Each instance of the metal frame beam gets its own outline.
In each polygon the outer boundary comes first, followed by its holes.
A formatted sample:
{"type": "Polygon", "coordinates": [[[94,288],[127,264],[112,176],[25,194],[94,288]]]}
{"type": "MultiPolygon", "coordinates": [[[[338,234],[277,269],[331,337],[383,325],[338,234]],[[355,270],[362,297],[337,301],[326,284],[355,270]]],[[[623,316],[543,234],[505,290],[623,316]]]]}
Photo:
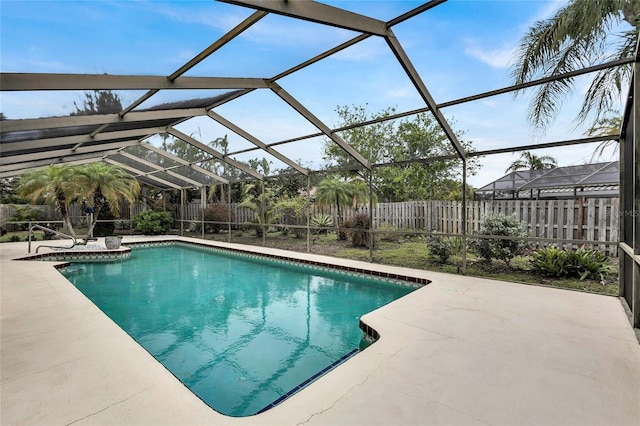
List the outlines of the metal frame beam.
{"type": "Polygon", "coordinates": [[[330,138],[336,143],[352,157],[367,169],[371,170],[371,163],[345,141],[335,133],[318,118],[314,115],[292,96],[276,83],[272,82],[270,85],[273,92],[275,93],[295,110],[320,130],[321,130],[323,134],[330,138]]]}
{"type": "Polygon", "coordinates": [[[196,187],[201,187],[206,184],[204,184],[179,174],[173,171],[168,168],[165,168],[154,163],[148,161],[132,154],[124,151],[120,151],[119,155],[123,156],[132,160],[139,163],[152,168],[160,172],[164,172],[171,176],[188,183],[196,187]]]}
{"type": "Polygon", "coordinates": [[[155,152],[159,154],[185,166],[189,167],[198,172],[208,176],[220,182],[225,184],[229,184],[229,181],[227,179],[220,176],[195,164],[189,162],[168,152],[154,146],[150,144],[146,144],[142,147],[155,152]]]}
{"type": "MultiPolygon", "coordinates": [[[[52,164],[44,164],[46,165],[41,165],[34,167],[30,167],[22,169],[8,170],[0,172],[0,178],[8,178],[18,176],[28,170],[29,171],[40,169],[46,167],[48,167],[52,164]]],[[[87,159],[83,159],[64,162],[65,165],[74,165],[87,164],[96,162],[95,158],[91,158],[87,159]]]]}
{"type": "Polygon", "coordinates": [[[80,126],[89,126],[106,124],[129,123],[176,118],[176,120],[206,115],[208,111],[204,108],[193,108],[191,109],[180,109],[149,111],[132,112],[123,117],[118,114],[108,114],[81,116],[71,116],[28,119],[8,120],[2,121],[2,126],[1,133],[9,132],[47,129],[80,126]]]}
{"type": "Polygon", "coordinates": [[[168,132],[177,138],[182,140],[204,151],[222,161],[232,166],[237,168],[259,180],[263,180],[264,176],[244,164],[229,158],[216,150],[202,143],[194,138],[179,131],[173,128],[167,128],[168,132]]]}
{"type": "Polygon", "coordinates": [[[108,151],[117,150],[126,147],[138,144],[139,140],[131,140],[129,141],[123,141],[112,143],[88,146],[75,149],[64,149],[48,151],[42,151],[34,153],[0,157],[0,165],[4,167],[4,166],[8,165],[28,162],[40,159],[48,159],[55,162],[56,159],[78,154],[97,153],[102,153],[108,151]]]}
{"type": "Polygon", "coordinates": [[[39,91],[62,90],[172,90],[195,89],[231,89],[266,88],[266,80],[258,78],[194,77],[181,77],[172,81],[163,76],[112,75],[102,74],[64,74],[42,73],[0,73],[0,91],[39,91]]]}
{"type": "MultiPolygon", "coordinates": [[[[116,165],[132,173],[135,177],[142,176],[148,179],[156,182],[166,187],[177,189],[183,189],[178,185],[167,181],[152,175],[152,174],[144,172],[133,167],[119,162],[113,159],[109,158],[104,158],[103,161],[111,164],[116,165]]],[[[160,188],[162,186],[157,186],[160,188]]]]}
{"type": "Polygon", "coordinates": [[[286,164],[306,176],[309,174],[309,170],[301,166],[284,155],[268,146],[257,138],[218,114],[211,111],[209,111],[208,116],[220,124],[237,134],[286,164]]]}
{"type": "Polygon", "coordinates": [[[379,36],[385,36],[387,27],[386,22],[313,1],[303,0],[270,1],[252,0],[220,0],[223,2],[246,7],[313,22],[379,36]]]}
{"type": "Polygon", "coordinates": [[[148,128],[120,131],[108,132],[99,134],[94,137],[87,135],[81,135],[29,140],[17,142],[6,142],[2,144],[2,156],[13,151],[20,151],[28,149],[41,149],[63,144],[65,145],[78,144],[74,150],[79,149],[81,144],[93,142],[108,142],[112,140],[127,138],[131,138],[144,139],[153,135],[166,131],[166,128],[151,127],[153,128],[148,128]]]}
{"type": "Polygon", "coordinates": [[[390,48],[414,85],[425,102],[429,107],[433,115],[458,153],[461,159],[466,159],[466,152],[455,134],[437,106],[435,101],[426,87],[417,71],[414,67],[404,50],[390,28],[385,39],[390,48]]]}
{"type": "Polygon", "coordinates": [[[84,160],[89,159],[93,161],[99,158],[118,153],[118,149],[103,152],[79,153],[56,158],[55,159],[49,158],[33,161],[2,166],[2,173],[10,171],[20,171],[19,175],[25,170],[29,170],[35,168],[52,165],[64,164],[77,161],[78,160],[84,160]]]}

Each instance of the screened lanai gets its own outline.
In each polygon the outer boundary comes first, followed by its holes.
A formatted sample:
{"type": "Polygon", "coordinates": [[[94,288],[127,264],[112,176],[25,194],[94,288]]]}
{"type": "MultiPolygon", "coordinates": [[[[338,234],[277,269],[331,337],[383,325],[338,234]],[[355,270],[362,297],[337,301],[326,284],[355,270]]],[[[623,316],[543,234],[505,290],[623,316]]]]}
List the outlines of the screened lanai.
{"type": "Polygon", "coordinates": [[[475,195],[480,198],[495,199],[560,199],[584,197],[619,197],[619,161],[603,163],[593,163],[574,166],[568,166],[539,170],[522,170],[514,171],[493,182],[475,190],[475,195]]]}
{"type": "MultiPolygon", "coordinates": [[[[233,20],[220,37],[202,38],[186,50],[191,55],[169,70],[166,61],[160,66],[141,62],[139,71],[128,74],[105,68],[104,72],[23,72],[17,62],[8,70],[6,60],[0,77],[0,89],[5,96],[43,97],[106,90],[129,95],[123,110],[87,115],[40,115],[24,117],[7,116],[0,126],[0,177],[15,177],[27,170],[58,164],[80,164],[99,161],[120,165],[140,181],[163,190],[193,188],[204,190],[210,185],[252,180],[263,181],[287,170],[306,176],[322,170],[317,163],[301,160],[299,152],[307,150],[319,156],[317,146],[324,143],[335,144],[351,158],[349,166],[370,181],[377,169],[390,164],[371,162],[372,154],[355,150],[342,135],[347,130],[425,113],[434,119],[451,148],[444,152],[410,155],[396,159],[397,164],[425,163],[444,158],[458,162],[463,188],[468,183],[468,163],[475,158],[484,163],[495,156],[528,150],[586,145],[612,140],[621,140],[619,168],[622,211],[627,220],[622,232],[623,251],[629,256],[621,277],[621,288],[637,287],[640,246],[638,224],[638,137],[634,122],[639,116],[634,107],[638,88],[631,87],[622,135],[560,137],[530,141],[502,136],[499,143],[478,143],[468,150],[451,123],[473,119],[473,113],[462,109],[470,104],[480,109],[488,107],[489,102],[548,81],[588,74],[631,64],[637,69],[638,52],[633,57],[591,65],[577,72],[542,78],[517,86],[475,80],[472,90],[444,90],[428,67],[415,65],[420,54],[419,41],[434,43],[427,37],[431,16],[451,6],[446,1],[434,0],[410,7],[395,15],[372,17],[356,6],[305,1],[264,2],[249,0],[227,0],[224,9],[244,18],[233,20]],[[340,99],[341,79],[348,79],[350,63],[365,57],[374,47],[385,60],[392,76],[383,83],[404,82],[391,90],[408,91],[417,96],[385,116],[349,126],[337,126],[335,114],[317,113],[316,99],[335,96],[335,103],[350,100],[340,99]],[[243,60],[249,61],[254,54],[259,62],[225,69],[215,61],[228,62],[230,48],[243,49],[250,39],[262,36],[266,22],[273,26],[290,26],[302,34],[309,28],[320,31],[314,35],[322,44],[300,37],[299,43],[311,45],[306,56],[295,54],[279,63],[255,50],[247,50],[243,60]],[[196,130],[209,126],[216,135],[232,134],[228,148],[215,148],[196,130]],[[167,138],[184,142],[198,154],[184,158],[162,147],[167,138]],[[269,172],[250,166],[249,158],[265,158],[274,165],[269,172]],[[326,79],[309,78],[308,69],[323,69],[326,79]],[[284,117],[285,124],[274,125],[273,116],[284,117]],[[268,127],[278,127],[279,132],[267,133],[268,127]],[[315,88],[306,94],[297,87],[315,88]],[[292,132],[286,124],[299,123],[292,132]],[[408,37],[414,31],[420,31],[419,37],[408,37]],[[268,102],[256,108],[262,98],[268,102]],[[406,26],[417,21],[417,27],[406,26]]],[[[540,188],[568,188],[565,184],[549,183],[553,175],[539,174],[528,180],[513,175],[511,193],[529,193],[540,188]]],[[[610,176],[604,186],[613,188],[614,162],[609,163],[600,171],[610,176]]],[[[372,67],[370,74],[360,74],[346,84],[355,85],[376,73],[372,67]]],[[[573,183],[583,183],[602,174],[596,169],[573,183]]],[[[640,322],[639,303],[627,300],[634,309],[635,326],[640,322]]],[[[368,87],[372,101],[385,86],[368,87]]],[[[438,40],[445,40],[449,29],[438,32],[438,40]]],[[[162,56],[166,52],[156,46],[155,56],[162,56]]],[[[466,227],[462,226],[461,236],[466,239],[466,227]]],[[[130,49],[135,57],[136,43],[130,49]]]]}

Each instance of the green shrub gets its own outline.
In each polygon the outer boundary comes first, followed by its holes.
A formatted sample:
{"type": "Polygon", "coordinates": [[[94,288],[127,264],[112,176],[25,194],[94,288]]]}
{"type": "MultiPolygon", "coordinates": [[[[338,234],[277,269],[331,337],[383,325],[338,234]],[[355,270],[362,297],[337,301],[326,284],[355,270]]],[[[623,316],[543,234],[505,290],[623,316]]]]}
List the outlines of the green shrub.
{"type": "Polygon", "coordinates": [[[557,277],[564,277],[570,275],[570,265],[568,259],[568,255],[566,250],[551,246],[549,246],[544,248],[536,250],[532,255],[530,262],[532,269],[536,272],[546,275],[557,277]]]}
{"type": "MultiPolygon", "coordinates": [[[[36,222],[44,219],[44,215],[42,211],[38,208],[30,205],[18,206],[20,205],[12,205],[13,212],[8,221],[15,222],[36,222]]],[[[23,224],[8,224],[10,229],[8,230],[28,230],[30,224],[25,223],[23,224]]]]}
{"type": "Polygon", "coordinates": [[[349,220],[347,227],[351,229],[348,230],[353,247],[369,247],[370,243],[370,221],[369,214],[363,213],[358,213],[349,220]]]}
{"type": "MultiPolygon", "coordinates": [[[[478,238],[470,240],[470,247],[480,256],[488,262],[494,259],[503,260],[510,268],[510,262],[515,256],[522,255],[528,246],[527,241],[516,239],[503,239],[478,238]]],[[[508,216],[501,214],[495,214],[493,213],[486,216],[482,222],[480,231],[475,235],[518,237],[527,237],[528,235],[525,224],[517,220],[516,216],[508,216]]]]}
{"type": "Polygon", "coordinates": [[[583,247],[570,251],[553,247],[547,247],[535,251],[532,255],[531,264],[533,270],[539,273],[556,277],[568,277],[579,278],[581,281],[587,278],[592,278],[603,281],[608,274],[612,272],[612,265],[607,256],[597,250],[586,249],[583,247]]]}
{"type": "Polygon", "coordinates": [[[20,240],[20,239],[19,235],[14,234],[9,237],[9,242],[19,242],[20,240]]]}
{"type": "Polygon", "coordinates": [[[453,239],[445,236],[434,234],[436,235],[429,235],[427,238],[427,245],[429,249],[429,254],[431,257],[439,259],[440,263],[445,264],[448,260],[451,255],[453,255],[455,245],[453,239]]]}
{"type": "Polygon", "coordinates": [[[570,253],[569,259],[574,269],[579,275],[580,280],[584,280],[586,278],[594,278],[604,282],[605,277],[612,272],[613,268],[608,257],[598,250],[589,250],[582,247],[570,253]]]}
{"type": "Polygon", "coordinates": [[[401,235],[397,231],[397,227],[391,225],[386,222],[382,222],[376,229],[376,233],[379,233],[380,237],[379,237],[381,241],[398,242],[401,235]]]}
{"type": "Polygon", "coordinates": [[[235,221],[235,214],[225,204],[214,204],[204,209],[205,232],[217,233],[228,226],[227,223],[235,221]],[[205,223],[207,222],[216,222],[214,223],[205,223]]]}
{"type": "Polygon", "coordinates": [[[116,220],[114,224],[116,230],[130,230],[131,228],[131,222],[132,221],[120,219],[122,220],[116,220]]]}
{"type": "Polygon", "coordinates": [[[133,216],[132,220],[134,228],[137,232],[140,232],[146,235],[152,235],[163,234],[170,230],[173,224],[173,216],[168,212],[158,212],[151,210],[147,210],[133,216]]]}
{"type": "Polygon", "coordinates": [[[330,216],[325,214],[320,213],[311,218],[310,225],[319,229],[313,231],[318,234],[322,234],[326,235],[328,232],[328,228],[333,227],[333,221],[330,216]]]}

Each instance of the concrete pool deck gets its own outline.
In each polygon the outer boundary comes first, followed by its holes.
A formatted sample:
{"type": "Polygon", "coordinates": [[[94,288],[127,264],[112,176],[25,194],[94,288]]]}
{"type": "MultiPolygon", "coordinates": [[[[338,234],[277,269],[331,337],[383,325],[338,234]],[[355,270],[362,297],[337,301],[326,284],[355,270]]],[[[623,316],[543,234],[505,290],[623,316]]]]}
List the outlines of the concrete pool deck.
{"type": "MultiPolygon", "coordinates": [[[[218,414],[203,403],[54,269],[55,262],[11,260],[26,255],[27,243],[0,243],[1,323],[0,423],[4,425],[25,424],[182,424],[281,425],[315,424],[334,425],[406,424],[517,425],[638,425],[640,421],[640,347],[619,298],[365,263],[257,247],[242,247],[255,251],[337,263],[428,278],[432,283],[366,316],[362,320],[381,334],[380,340],[278,406],[262,414],[244,418],[231,418],[218,414]]],[[[142,238],[125,238],[123,244],[142,238]]]]}

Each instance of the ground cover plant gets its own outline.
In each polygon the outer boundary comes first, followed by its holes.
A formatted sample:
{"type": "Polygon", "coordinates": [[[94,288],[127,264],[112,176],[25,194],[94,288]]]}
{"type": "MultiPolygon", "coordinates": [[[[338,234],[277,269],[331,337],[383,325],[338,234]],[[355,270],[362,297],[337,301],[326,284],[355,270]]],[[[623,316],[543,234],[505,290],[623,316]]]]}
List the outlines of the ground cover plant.
{"type": "MultiPolygon", "coordinates": [[[[605,275],[603,280],[589,276],[584,278],[565,276],[558,277],[537,273],[531,264],[532,254],[525,254],[512,257],[508,266],[503,260],[493,259],[489,261],[469,251],[467,255],[467,268],[466,275],[519,283],[541,285],[618,296],[617,260],[609,259],[610,272],[605,275]]],[[[400,266],[453,274],[462,274],[461,240],[453,238],[449,241],[454,250],[445,263],[429,250],[427,235],[415,233],[398,234],[394,241],[376,237],[376,244],[372,254],[374,263],[400,266]]],[[[312,234],[309,248],[311,253],[363,261],[369,261],[370,249],[365,247],[353,247],[351,240],[338,240],[334,231],[326,234],[312,234]]],[[[265,234],[264,245],[269,247],[307,253],[307,238],[296,238],[276,231],[265,234]]],[[[240,244],[263,245],[263,239],[256,237],[255,231],[249,230],[232,231],[231,242],[240,244]]],[[[206,238],[226,242],[229,234],[207,234],[206,238]]]]}

